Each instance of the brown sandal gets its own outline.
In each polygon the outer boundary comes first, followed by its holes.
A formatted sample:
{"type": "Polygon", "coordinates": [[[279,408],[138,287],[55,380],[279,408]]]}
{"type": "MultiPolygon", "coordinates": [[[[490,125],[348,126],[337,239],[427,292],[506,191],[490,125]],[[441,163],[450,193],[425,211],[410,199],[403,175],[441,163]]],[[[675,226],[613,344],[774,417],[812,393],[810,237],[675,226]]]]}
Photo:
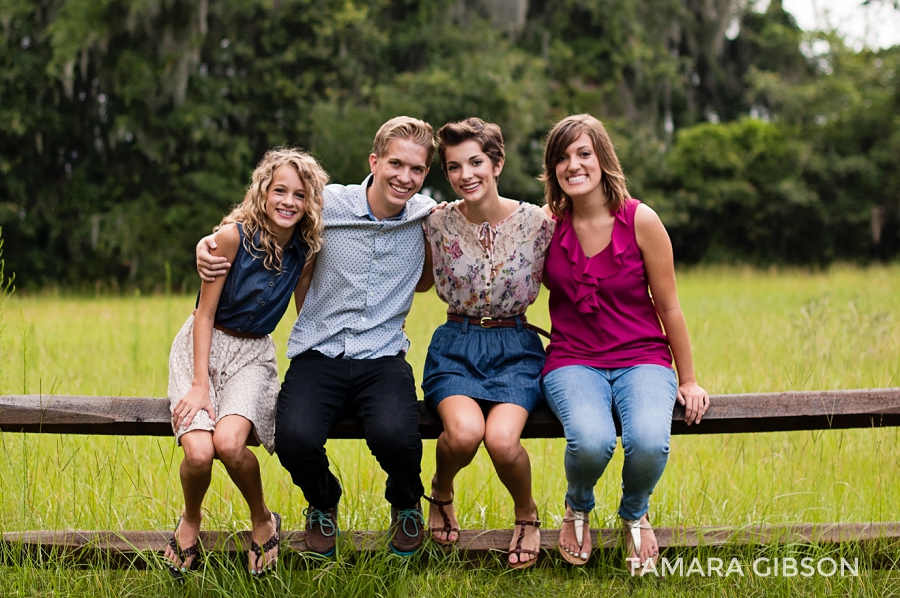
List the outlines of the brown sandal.
{"type": "Polygon", "coordinates": [[[515,525],[521,527],[516,543],[515,548],[509,551],[508,555],[516,554],[518,563],[511,563],[507,560],[509,567],[513,569],[525,569],[534,566],[538,559],[540,552],[540,542],[538,545],[538,550],[525,549],[521,546],[525,533],[525,526],[533,526],[538,529],[541,524],[540,520],[516,520],[515,525]],[[522,553],[532,555],[536,557],[522,563],[521,557],[522,553]]]}
{"type": "Polygon", "coordinates": [[[431,529],[431,535],[433,540],[440,545],[449,546],[455,544],[459,537],[460,528],[452,526],[448,515],[443,508],[452,504],[453,500],[452,495],[449,500],[442,501],[435,499],[431,496],[423,495],[423,498],[433,506],[437,508],[444,522],[443,528],[437,530],[431,529]],[[444,540],[435,536],[435,532],[442,532],[446,535],[444,540]],[[455,531],[457,535],[456,539],[451,540],[449,535],[455,531]]]}

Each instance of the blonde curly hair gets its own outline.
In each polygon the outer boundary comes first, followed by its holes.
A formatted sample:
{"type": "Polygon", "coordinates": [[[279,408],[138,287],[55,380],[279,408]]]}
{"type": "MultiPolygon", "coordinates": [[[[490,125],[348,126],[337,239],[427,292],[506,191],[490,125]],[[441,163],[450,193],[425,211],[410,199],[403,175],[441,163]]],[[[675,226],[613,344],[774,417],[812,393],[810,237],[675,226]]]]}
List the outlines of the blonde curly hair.
{"type": "Polygon", "coordinates": [[[288,165],[295,170],[305,187],[305,211],[296,228],[296,234],[308,245],[307,262],[322,248],[324,224],[322,214],[324,203],[323,191],[329,180],[329,176],[315,158],[299,148],[277,147],[266,152],[252,174],[250,184],[241,203],[234,207],[229,215],[225,217],[215,230],[228,223],[240,221],[244,230],[244,247],[253,257],[263,256],[265,268],[282,272],[283,251],[271,229],[266,211],[267,194],[277,168],[288,165]],[[259,233],[259,246],[254,245],[254,239],[259,233]]]}

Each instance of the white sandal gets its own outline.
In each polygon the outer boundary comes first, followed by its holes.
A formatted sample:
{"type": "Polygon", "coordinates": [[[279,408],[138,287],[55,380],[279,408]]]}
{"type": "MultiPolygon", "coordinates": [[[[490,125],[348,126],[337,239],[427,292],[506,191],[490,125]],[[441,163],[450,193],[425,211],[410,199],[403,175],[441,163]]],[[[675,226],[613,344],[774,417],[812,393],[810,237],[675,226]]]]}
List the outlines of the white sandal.
{"type": "Polygon", "coordinates": [[[658,559],[658,553],[642,563],[640,560],[640,553],[642,544],[641,537],[641,530],[653,530],[653,529],[646,514],[637,520],[622,520],[626,536],[626,552],[628,548],[628,541],[630,538],[632,545],[632,550],[625,559],[631,576],[643,576],[645,573],[654,568],[658,559]],[[652,566],[648,567],[649,562],[652,566]]]}
{"type": "Polygon", "coordinates": [[[571,553],[560,544],[558,546],[561,556],[569,563],[577,566],[581,566],[587,563],[590,553],[584,551],[584,528],[586,523],[588,527],[588,532],[590,532],[589,523],[589,511],[579,511],[572,509],[567,503],[566,508],[572,510],[572,515],[563,518],[563,522],[573,522],[577,544],[582,552],[575,554],[571,553]]]}

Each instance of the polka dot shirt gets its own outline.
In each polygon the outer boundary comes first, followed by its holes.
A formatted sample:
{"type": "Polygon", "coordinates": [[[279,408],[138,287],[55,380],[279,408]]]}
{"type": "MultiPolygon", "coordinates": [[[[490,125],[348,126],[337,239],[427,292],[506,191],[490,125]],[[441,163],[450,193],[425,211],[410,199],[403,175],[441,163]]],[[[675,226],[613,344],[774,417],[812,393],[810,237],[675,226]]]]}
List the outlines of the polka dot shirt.
{"type": "Polygon", "coordinates": [[[318,255],[315,269],[302,311],[295,323],[288,342],[288,357],[292,358],[308,350],[315,350],[328,356],[356,359],[372,359],[407,351],[410,342],[401,328],[411,307],[415,286],[421,274],[425,255],[422,222],[436,202],[418,193],[410,199],[399,217],[377,221],[370,213],[365,191],[372,180],[370,176],[360,185],[328,185],[325,190],[324,221],[324,246],[318,255]]]}

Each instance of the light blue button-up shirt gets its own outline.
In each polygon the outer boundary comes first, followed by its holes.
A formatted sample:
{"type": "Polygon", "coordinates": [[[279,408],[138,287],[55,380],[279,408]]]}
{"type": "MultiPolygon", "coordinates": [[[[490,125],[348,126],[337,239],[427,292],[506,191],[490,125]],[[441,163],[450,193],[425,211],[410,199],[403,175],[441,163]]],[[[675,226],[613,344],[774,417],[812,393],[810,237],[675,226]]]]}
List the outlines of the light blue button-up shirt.
{"type": "Polygon", "coordinates": [[[418,193],[410,199],[399,216],[391,219],[379,220],[372,218],[365,192],[371,180],[370,175],[359,185],[327,185],[324,196],[324,245],[317,257],[316,266],[301,313],[295,323],[288,342],[288,357],[293,358],[308,350],[315,350],[328,356],[356,359],[372,359],[407,351],[410,342],[401,328],[411,306],[415,287],[422,271],[425,249],[422,222],[436,202],[418,193]]]}

